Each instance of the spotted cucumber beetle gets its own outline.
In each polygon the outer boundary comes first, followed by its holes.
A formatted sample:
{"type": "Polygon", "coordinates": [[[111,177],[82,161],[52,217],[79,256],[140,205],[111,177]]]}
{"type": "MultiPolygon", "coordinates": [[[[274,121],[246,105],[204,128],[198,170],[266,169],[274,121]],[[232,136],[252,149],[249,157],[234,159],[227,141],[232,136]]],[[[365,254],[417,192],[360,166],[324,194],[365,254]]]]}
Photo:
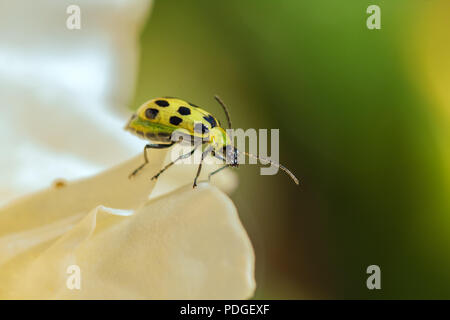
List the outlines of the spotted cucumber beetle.
{"type": "MultiPolygon", "coordinates": [[[[193,187],[197,187],[197,180],[200,174],[204,158],[209,154],[221,160],[226,164],[208,175],[208,180],[215,174],[228,167],[239,167],[238,159],[240,151],[233,146],[232,140],[214,116],[208,112],[193,104],[177,98],[165,97],[151,100],[143,104],[130,119],[125,127],[125,129],[140,137],[158,143],[147,144],[144,148],[144,163],[133,171],[128,178],[132,178],[148,163],[147,148],[161,149],[170,147],[179,142],[189,143],[194,148],[189,152],[182,155],[167,165],[151,178],[156,179],[166,170],[178,161],[192,156],[199,146],[203,147],[200,163],[194,180],[193,187]]],[[[256,159],[261,159],[281,169],[288,174],[298,186],[299,182],[294,174],[282,165],[269,160],[246,152],[241,153],[256,159]]],[[[222,107],[228,120],[228,128],[232,127],[228,109],[219,97],[214,97],[222,107]]]]}

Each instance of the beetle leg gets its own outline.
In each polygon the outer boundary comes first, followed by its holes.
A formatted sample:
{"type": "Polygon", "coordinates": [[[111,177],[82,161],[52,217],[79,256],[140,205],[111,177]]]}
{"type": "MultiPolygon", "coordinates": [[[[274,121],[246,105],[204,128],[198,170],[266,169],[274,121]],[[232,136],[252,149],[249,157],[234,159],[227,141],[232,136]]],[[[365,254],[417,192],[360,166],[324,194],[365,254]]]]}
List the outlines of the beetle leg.
{"type": "Polygon", "coordinates": [[[211,179],[211,177],[224,169],[229,167],[230,165],[231,164],[227,164],[223,166],[210,173],[209,172],[208,179],[208,183],[211,179]]]}
{"type": "Polygon", "coordinates": [[[193,187],[194,189],[197,185],[197,180],[200,174],[202,166],[203,159],[214,149],[212,148],[214,147],[210,146],[202,153],[200,163],[198,168],[197,173],[194,180],[193,187]]]}
{"type": "Polygon", "coordinates": [[[128,178],[130,179],[134,177],[140,170],[144,168],[147,163],[148,165],[147,149],[153,148],[156,149],[162,149],[167,148],[172,146],[175,142],[170,143],[172,144],[147,144],[144,148],[143,152],[144,156],[144,163],[137,168],[130,174],[128,178]]]}
{"type": "Polygon", "coordinates": [[[155,180],[156,179],[166,170],[178,161],[189,157],[194,153],[198,146],[197,144],[190,152],[189,152],[185,154],[181,155],[176,159],[173,161],[172,161],[169,163],[155,175],[151,178],[151,180],[155,180]]]}

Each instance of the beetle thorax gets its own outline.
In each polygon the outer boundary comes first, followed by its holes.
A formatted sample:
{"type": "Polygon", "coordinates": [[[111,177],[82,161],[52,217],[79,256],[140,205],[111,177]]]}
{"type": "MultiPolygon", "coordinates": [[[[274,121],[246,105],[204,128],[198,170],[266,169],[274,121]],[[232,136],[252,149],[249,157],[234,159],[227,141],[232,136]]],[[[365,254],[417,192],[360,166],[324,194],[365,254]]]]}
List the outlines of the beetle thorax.
{"type": "Polygon", "coordinates": [[[210,130],[210,142],[214,150],[220,150],[224,147],[230,144],[231,144],[231,140],[228,136],[224,129],[220,127],[215,127],[210,130]]]}

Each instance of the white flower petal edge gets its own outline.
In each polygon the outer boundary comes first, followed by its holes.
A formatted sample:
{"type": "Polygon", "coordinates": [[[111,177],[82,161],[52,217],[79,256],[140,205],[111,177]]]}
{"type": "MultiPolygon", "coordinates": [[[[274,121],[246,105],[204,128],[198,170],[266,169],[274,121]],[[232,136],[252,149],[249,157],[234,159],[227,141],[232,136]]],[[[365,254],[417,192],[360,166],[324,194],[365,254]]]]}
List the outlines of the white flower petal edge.
{"type": "Polygon", "coordinates": [[[201,184],[195,189],[188,185],[155,199],[147,200],[154,185],[150,180],[151,173],[161,167],[166,153],[159,151],[149,153],[153,160],[134,180],[128,180],[128,173],[143,161],[140,156],[94,177],[70,183],[60,188],[48,189],[16,202],[0,211],[0,298],[76,299],[237,299],[250,298],[255,290],[254,271],[254,253],[249,239],[241,224],[236,210],[231,200],[218,189],[207,184],[201,184]],[[70,290],[66,284],[68,277],[67,268],[72,265],[79,265],[81,274],[81,289],[70,290]]]}

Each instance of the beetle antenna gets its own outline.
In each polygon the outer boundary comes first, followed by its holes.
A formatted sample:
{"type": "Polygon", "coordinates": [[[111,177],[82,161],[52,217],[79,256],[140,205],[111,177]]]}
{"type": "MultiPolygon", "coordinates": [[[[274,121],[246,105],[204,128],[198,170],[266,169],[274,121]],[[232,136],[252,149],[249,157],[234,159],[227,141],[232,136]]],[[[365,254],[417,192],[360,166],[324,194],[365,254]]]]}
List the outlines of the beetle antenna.
{"type": "Polygon", "coordinates": [[[247,152],[242,152],[245,154],[250,157],[255,159],[260,160],[266,161],[282,170],[298,185],[299,185],[299,181],[297,177],[288,169],[282,165],[271,160],[266,158],[257,156],[247,152]]]}
{"type": "Polygon", "coordinates": [[[215,95],[214,97],[216,100],[222,107],[225,113],[227,118],[229,130],[230,129],[232,128],[232,124],[230,116],[228,109],[224,103],[218,95],[215,95]]]}

